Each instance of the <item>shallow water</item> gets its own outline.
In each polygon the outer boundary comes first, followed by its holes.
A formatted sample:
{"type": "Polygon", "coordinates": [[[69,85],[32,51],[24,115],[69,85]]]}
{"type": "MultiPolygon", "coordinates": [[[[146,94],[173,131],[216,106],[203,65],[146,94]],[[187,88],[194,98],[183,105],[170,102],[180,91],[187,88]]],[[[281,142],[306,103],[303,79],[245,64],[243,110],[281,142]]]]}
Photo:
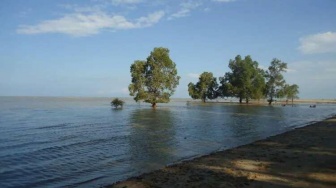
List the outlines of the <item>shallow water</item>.
{"type": "Polygon", "coordinates": [[[149,104],[137,104],[129,99],[122,110],[114,110],[109,106],[110,98],[61,98],[39,97],[0,97],[0,187],[97,187],[109,184],[125,178],[154,170],[179,161],[244,144],[273,135],[320,120],[335,114],[336,110],[336,105],[319,105],[315,108],[309,108],[309,104],[294,107],[268,106],[251,106],[223,104],[203,104],[187,103],[183,100],[173,101],[168,104],[160,104],[156,110],[151,109],[149,104]]]}

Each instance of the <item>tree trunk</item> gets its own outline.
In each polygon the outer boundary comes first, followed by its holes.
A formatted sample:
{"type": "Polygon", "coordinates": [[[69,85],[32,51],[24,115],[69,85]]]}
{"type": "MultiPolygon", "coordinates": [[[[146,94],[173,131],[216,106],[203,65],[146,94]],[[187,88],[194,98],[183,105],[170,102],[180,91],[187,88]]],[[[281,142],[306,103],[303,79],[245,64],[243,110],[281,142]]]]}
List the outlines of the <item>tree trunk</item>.
{"type": "Polygon", "coordinates": [[[152,108],[156,108],[157,104],[156,106],[156,103],[152,103],[152,108]]]}
{"type": "Polygon", "coordinates": [[[206,101],[206,96],[203,96],[202,98],[202,102],[205,103],[206,101]]]}
{"type": "Polygon", "coordinates": [[[249,102],[249,99],[247,97],[246,99],[246,104],[250,103],[249,102]]]}
{"type": "Polygon", "coordinates": [[[272,96],[269,101],[269,105],[271,105],[273,101],[273,100],[272,96]]]}
{"type": "Polygon", "coordinates": [[[292,107],[293,105],[293,96],[292,98],[292,107]]]}
{"type": "Polygon", "coordinates": [[[239,98],[239,103],[242,103],[242,97],[239,98]]]}

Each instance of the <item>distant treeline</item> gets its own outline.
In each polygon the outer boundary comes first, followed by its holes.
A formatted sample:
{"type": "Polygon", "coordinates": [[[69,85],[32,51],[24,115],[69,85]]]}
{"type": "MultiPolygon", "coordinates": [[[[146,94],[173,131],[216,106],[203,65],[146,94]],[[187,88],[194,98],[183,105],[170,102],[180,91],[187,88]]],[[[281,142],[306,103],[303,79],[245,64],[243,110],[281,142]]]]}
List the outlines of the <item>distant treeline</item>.
{"type": "Polygon", "coordinates": [[[219,77],[219,84],[211,72],[204,72],[200,75],[199,80],[196,84],[192,83],[188,83],[188,91],[190,96],[194,99],[201,99],[204,103],[208,99],[215,99],[219,97],[223,98],[228,97],[233,97],[238,98],[240,103],[242,103],[244,99],[247,104],[250,99],[260,100],[261,99],[267,98],[270,105],[277,98],[285,98],[293,100],[294,98],[298,98],[299,86],[295,84],[291,85],[287,84],[282,74],[287,68],[287,64],[275,58],[271,62],[271,64],[266,71],[258,67],[258,62],[252,60],[251,56],[246,56],[243,60],[240,55],[237,55],[234,60],[230,60],[229,63],[230,72],[226,72],[223,77],[219,77]]]}
{"type": "MultiPolygon", "coordinates": [[[[258,62],[254,61],[249,55],[242,59],[240,55],[237,55],[234,60],[230,60],[229,65],[231,72],[225,73],[223,77],[219,77],[219,84],[211,72],[205,72],[200,75],[199,80],[196,84],[192,83],[188,84],[189,95],[194,99],[200,99],[204,102],[209,99],[215,99],[219,97],[238,97],[241,104],[245,100],[247,104],[250,99],[257,99],[268,98],[269,104],[273,102],[275,98],[282,98],[286,97],[292,100],[297,97],[299,87],[295,84],[291,85],[286,84],[282,74],[287,68],[287,64],[277,59],[273,59],[270,65],[266,71],[258,67],[258,62]]],[[[180,77],[177,73],[176,65],[170,58],[168,48],[158,47],[152,51],[146,60],[135,60],[130,69],[132,80],[129,86],[130,95],[133,96],[135,101],[143,101],[151,104],[154,109],[158,103],[168,103],[176,88],[179,83],[180,77]]]]}

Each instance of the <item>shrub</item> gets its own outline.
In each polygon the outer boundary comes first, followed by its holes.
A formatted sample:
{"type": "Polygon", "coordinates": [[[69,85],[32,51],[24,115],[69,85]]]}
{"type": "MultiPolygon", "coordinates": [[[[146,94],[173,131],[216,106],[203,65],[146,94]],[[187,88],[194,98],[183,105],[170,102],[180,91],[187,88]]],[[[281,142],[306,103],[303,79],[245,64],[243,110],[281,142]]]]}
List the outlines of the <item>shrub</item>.
{"type": "Polygon", "coordinates": [[[120,106],[122,108],[125,102],[124,101],[117,98],[116,98],[112,100],[111,105],[112,106],[116,108],[118,108],[120,106]]]}

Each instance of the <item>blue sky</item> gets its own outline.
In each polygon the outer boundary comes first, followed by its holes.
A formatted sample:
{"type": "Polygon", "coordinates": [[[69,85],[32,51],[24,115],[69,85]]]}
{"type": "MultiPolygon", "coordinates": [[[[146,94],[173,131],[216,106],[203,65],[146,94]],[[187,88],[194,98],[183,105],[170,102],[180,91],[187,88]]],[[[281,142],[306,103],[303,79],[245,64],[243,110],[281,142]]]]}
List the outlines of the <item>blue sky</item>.
{"type": "Polygon", "coordinates": [[[170,49],[170,56],[177,66],[181,81],[173,97],[188,97],[187,86],[189,82],[196,82],[198,75],[204,71],[213,72],[216,77],[223,76],[228,70],[228,61],[239,54],[243,56],[250,55],[265,69],[274,57],[288,63],[289,71],[284,75],[289,84],[297,83],[300,87],[300,98],[336,98],[336,1],[332,0],[190,0],[90,0],[83,1],[71,0],[0,0],[0,7],[0,96],[91,96],[124,97],[128,96],[127,88],[130,83],[130,65],[136,60],[146,59],[153,47],[166,47],[170,49]]]}

